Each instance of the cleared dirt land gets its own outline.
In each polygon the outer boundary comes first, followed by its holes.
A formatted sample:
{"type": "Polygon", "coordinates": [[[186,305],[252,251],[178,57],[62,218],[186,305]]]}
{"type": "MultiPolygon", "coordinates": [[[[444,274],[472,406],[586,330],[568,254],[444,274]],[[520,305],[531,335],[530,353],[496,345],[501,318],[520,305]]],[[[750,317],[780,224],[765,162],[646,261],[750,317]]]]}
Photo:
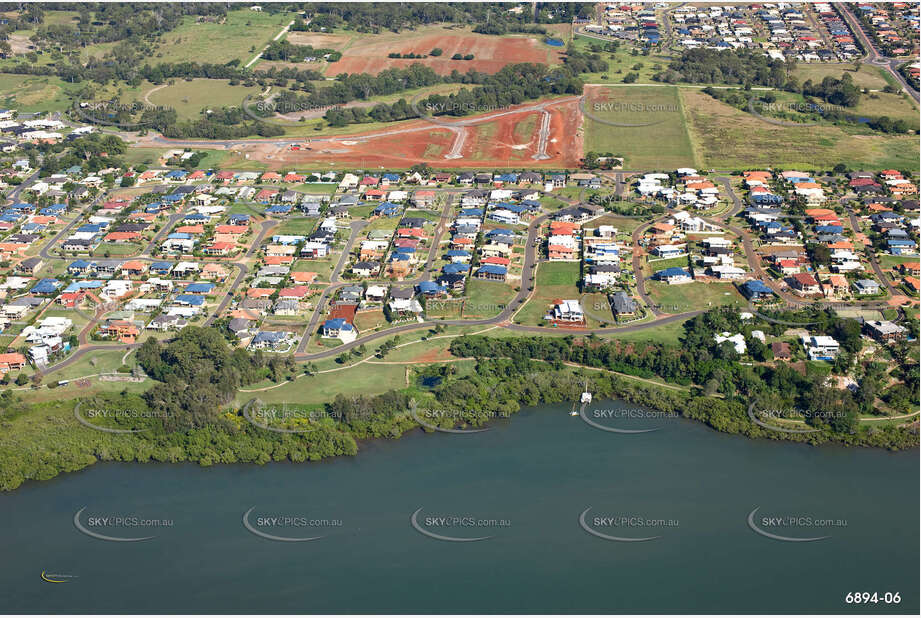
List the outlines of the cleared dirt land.
{"type": "Polygon", "coordinates": [[[560,48],[549,47],[539,37],[482,35],[459,29],[437,26],[399,34],[361,35],[343,50],[343,57],[337,62],[328,64],[325,75],[332,76],[342,73],[363,73],[376,74],[388,68],[404,68],[414,63],[421,63],[441,74],[450,74],[454,69],[464,73],[471,69],[488,73],[495,73],[507,64],[526,62],[553,64],[560,63],[560,48]],[[389,53],[427,55],[421,59],[402,59],[388,58],[389,53]],[[454,54],[474,54],[473,60],[451,60],[454,54]],[[428,55],[433,48],[442,48],[443,54],[437,57],[428,55]]]}
{"type": "Polygon", "coordinates": [[[310,46],[321,49],[340,49],[351,40],[352,36],[345,34],[332,34],[308,32],[296,31],[289,31],[286,36],[286,40],[293,44],[306,46],[310,46]]]}
{"type": "Polygon", "coordinates": [[[312,163],[335,167],[372,167],[404,168],[423,162],[440,167],[520,167],[526,162],[529,167],[576,167],[582,157],[581,120],[577,99],[570,97],[557,102],[547,101],[543,109],[534,109],[535,103],[526,104],[498,115],[493,113],[463,118],[463,125],[450,127],[424,120],[401,123],[395,128],[345,135],[335,139],[323,138],[311,140],[307,145],[309,149],[291,150],[286,144],[264,143],[240,146],[233,149],[265,162],[272,168],[312,163]],[[545,159],[532,158],[540,152],[544,110],[549,114],[549,130],[545,140],[545,159]]]}

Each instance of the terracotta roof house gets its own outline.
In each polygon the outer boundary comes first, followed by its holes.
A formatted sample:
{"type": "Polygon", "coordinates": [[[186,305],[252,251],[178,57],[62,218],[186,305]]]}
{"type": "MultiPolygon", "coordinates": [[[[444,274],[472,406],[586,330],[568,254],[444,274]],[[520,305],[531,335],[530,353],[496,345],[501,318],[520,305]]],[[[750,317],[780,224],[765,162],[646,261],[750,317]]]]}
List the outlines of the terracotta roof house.
{"type": "Polygon", "coordinates": [[[820,292],[819,284],[813,275],[806,273],[795,273],[788,280],[791,287],[795,290],[803,294],[811,294],[820,292]]]}
{"type": "Polygon", "coordinates": [[[773,357],[778,360],[789,360],[791,357],[791,352],[789,343],[785,342],[771,342],[771,348],[773,357]]]}

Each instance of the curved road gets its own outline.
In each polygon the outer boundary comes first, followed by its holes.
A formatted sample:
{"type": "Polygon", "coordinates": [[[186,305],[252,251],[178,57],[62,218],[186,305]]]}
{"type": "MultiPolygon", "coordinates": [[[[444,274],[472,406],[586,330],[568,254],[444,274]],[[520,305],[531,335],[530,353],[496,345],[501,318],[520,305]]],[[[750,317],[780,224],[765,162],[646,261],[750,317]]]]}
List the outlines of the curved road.
{"type": "MultiPolygon", "coordinates": [[[[306,348],[321,316],[326,303],[334,292],[345,284],[338,280],[360,231],[365,226],[365,221],[353,222],[350,237],[332,274],[330,284],[321,295],[310,321],[293,357],[298,361],[311,361],[336,356],[369,342],[403,333],[438,325],[453,326],[478,326],[493,325],[517,332],[540,334],[581,333],[545,327],[514,324],[509,321],[531,296],[526,283],[536,273],[537,257],[536,242],[543,224],[550,216],[549,212],[535,218],[529,225],[525,248],[520,290],[498,316],[475,320],[431,320],[403,324],[363,336],[350,343],[313,353],[305,353],[306,348]]],[[[750,268],[755,275],[762,279],[784,300],[794,305],[831,304],[792,296],[763,271],[749,232],[725,222],[742,210],[743,204],[733,190],[728,177],[716,177],[722,183],[733,203],[733,208],[720,216],[708,220],[715,224],[722,225],[741,239],[750,268]]],[[[705,311],[701,310],[670,315],[663,314],[657,310],[646,292],[639,259],[634,249],[633,261],[638,293],[656,317],[652,321],[620,327],[610,327],[587,330],[581,332],[601,334],[631,333],[691,318],[705,311]]],[[[417,279],[404,283],[413,285],[428,278],[451,212],[453,198],[449,197],[436,227],[428,257],[417,279]]],[[[130,350],[141,344],[94,344],[81,347],[65,360],[46,369],[46,373],[51,373],[74,363],[88,352],[114,350],[130,350]]],[[[249,271],[248,266],[242,262],[228,262],[240,270],[238,275],[222,301],[205,323],[210,324],[224,311],[249,271]]],[[[262,228],[243,257],[249,258],[257,251],[266,235],[278,222],[272,218],[261,222],[262,228]]],[[[79,220],[79,216],[42,249],[41,255],[49,259],[66,259],[48,254],[49,248],[79,220]]],[[[654,221],[643,224],[634,230],[632,241],[635,248],[641,235],[654,221]]],[[[875,301],[851,303],[856,307],[880,308],[889,306],[875,301]]],[[[616,175],[619,186],[623,187],[623,171],[616,175]]],[[[871,259],[874,269],[879,269],[875,259],[871,259]]],[[[153,260],[145,255],[138,259],[153,260]]]]}
{"type": "Polygon", "coordinates": [[[917,102],[921,101],[919,93],[902,75],[898,70],[898,66],[908,61],[889,58],[880,53],[864,29],[863,25],[851,11],[848,3],[836,3],[852,31],[857,35],[867,52],[866,59],[869,63],[886,69],[910,95],[917,102]]]}

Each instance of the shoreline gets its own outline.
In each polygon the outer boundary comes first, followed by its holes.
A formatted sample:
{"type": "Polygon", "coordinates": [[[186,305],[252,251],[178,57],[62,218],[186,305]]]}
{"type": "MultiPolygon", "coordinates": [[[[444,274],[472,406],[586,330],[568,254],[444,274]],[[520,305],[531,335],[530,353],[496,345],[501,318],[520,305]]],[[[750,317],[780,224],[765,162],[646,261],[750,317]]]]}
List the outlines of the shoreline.
{"type": "MultiPolygon", "coordinates": [[[[236,410],[231,417],[239,421],[237,432],[210,426],[194,430],[158,435],[151,441],[138,434],[113,435],[80,427],[72,413],[73,427],[85,437],[97,434],[98,441],[87,446],[76,461],[63,455],[39,463],[38,474],[14,476],[7,470],[0,486],[1,492],[11,492],[33,481],[51,480],[66,472],[78,471],[100,462],[117,461],[140,463],[196,463],[203,467],[224,464],[263,464],[275,461],[287,461],[293,464],[323,461],[343,456],[356,456],[367,444],[397,440],[418,429],[426,434],[437,433],[418,422],[411,414],[392,417],[380,427],[346,430],[319,427],[312,438],[326,447],[320,450],[291,450],[292,446],[306,442],[290,435],[268,441],[274,448],[255,454],[256,445],[265,444],[267,431],[252,425],[236,410]],[[176,442],[188,442],[183,451],[176,442]],[[220,453],[212,447],[225,447],[220,453]],[[331,437],[339,438],[336,442],[329,442],[331,437]]],[[[649,385],[641,385],[612,373],[592,376],[577,376],[590,381],[590,389],[597,403],[609,401],[638,405],[659,413],[699,422],[720,433],[741,435],[747,438],[808,444],[812,446],[833,445],[846,448],[861,447],[899,452],[919,449],[918,433],[908,433],[905,441],[895,444],[881,441],[886,431],[864,431],[849,435],[849,440],[826,430],[809,434],[795,434],[765,429],[749,421],[745,407],[739,403],[672,391],[649,385]],[[729,423],[717,413],[734,408],[736,412],[729,423]]],[[[523,410],[538,406],[570,404],[570,400],[557,393],[548,393],[535,403],[527,402],[508,414],[507,419],[523,410]]],[[[487,426],[490,421],[479,423],[474,420],[467,426],[479,429],[487,426]]],[[[559,373],[571,380],[573,373],[564,371],[559,373]]],[[[45,404],[67,407],[68,402],[45,404]]]]}

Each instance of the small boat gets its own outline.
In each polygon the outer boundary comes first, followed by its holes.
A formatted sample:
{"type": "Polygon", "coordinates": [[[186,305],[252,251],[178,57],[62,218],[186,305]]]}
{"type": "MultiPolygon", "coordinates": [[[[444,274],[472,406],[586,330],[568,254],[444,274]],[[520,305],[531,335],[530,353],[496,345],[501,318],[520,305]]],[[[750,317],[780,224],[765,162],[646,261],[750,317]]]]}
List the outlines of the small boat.
{"type": "Polygon", "coordinates": [[[584,403],[583,404],[592,402],[592,395],[590,392],[586,391],[582,393],[580,403],[584,403]]]}

